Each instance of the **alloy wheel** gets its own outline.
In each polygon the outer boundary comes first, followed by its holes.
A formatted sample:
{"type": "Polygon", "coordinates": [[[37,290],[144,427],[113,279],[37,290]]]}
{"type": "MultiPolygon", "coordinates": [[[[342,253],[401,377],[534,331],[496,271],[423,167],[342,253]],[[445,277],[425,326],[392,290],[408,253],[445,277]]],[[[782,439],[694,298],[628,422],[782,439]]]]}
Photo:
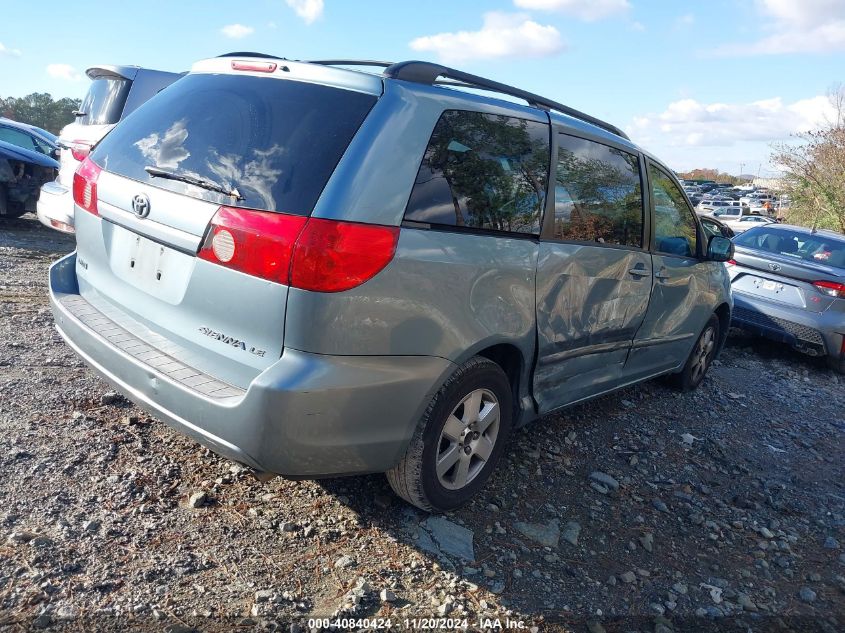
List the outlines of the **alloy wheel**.
{"type": "Polygon", "coordinates": [[[442,431],[437,445],[436,472],[440,484],[447,489],[454,490],[463,488],[475,479],[483,469],[492,455],[499,432],[500,412],[499,402],[493,393],[486,389],[476,389],[462,399],[448,417],[442,431]]]}
{"type": "Polygon", "coordinates": [[[693,384],[697,384],[703,377],[710,363],[715,346],[715,328],[709,325],[702,334],[697,343],[693,355],[693,360],[691,368],[691,377],[693,384]]]}

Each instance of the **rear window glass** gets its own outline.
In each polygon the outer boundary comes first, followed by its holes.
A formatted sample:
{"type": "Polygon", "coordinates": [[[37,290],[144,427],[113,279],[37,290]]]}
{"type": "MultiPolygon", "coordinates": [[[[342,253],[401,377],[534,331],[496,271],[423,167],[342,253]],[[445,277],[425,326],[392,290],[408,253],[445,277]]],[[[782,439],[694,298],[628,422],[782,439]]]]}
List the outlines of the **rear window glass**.
{"type": "Polygon", "coordinates": [[[834,267],[845,269],[845,239],[841,239],[822,233],[811,234],[785,229],[768,229],[764,227],[756,227],[743,233],[733,240],[737,245],[779,255],[834,267]]]}
{"type": "Polygon", "coordinates": [[[443,113],[436,125],[425,153],[406,210],[404,219],[437,225],[521,233],[538,234],[545,200],[550,158],[549,125],[517,118],[467,111],[451,110],[443,113]]]}
{"type": "Polygon", "coordinates": [[[156,95],[128,117],[103,139],[92,154],[92,159],[105,170],[158,187],[221,204],[304,215],[310,214],[328,179],[358,128],[376,101],[376,96],[326,86],[272,78],[230,75],[195,74],[187,76],[156,95]],[[237,191],[240,199],[175,180],[149,176],[144,167],[155,167],[171,173],[203,180],[230,192],[237,191]]]}
{"type": "Polygon", "coordinates": [[[121,117],[131,85],[131,81],[123,79],[111,78],[100,78],[92,81],[87,93],[80,106],[79,111],[81,113],[76,122],[87,125],[100,125],[117,123],[121,117]]]}

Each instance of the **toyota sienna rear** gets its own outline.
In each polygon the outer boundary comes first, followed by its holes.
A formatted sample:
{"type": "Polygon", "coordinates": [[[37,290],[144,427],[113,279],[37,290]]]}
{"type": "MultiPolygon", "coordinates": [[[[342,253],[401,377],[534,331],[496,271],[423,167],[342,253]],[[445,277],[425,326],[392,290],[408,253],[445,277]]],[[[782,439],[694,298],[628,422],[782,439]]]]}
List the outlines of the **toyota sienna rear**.
{"type": "Polygon", "coordinates": [[[477,493],[496,466],[511,429],[559,408],[656,375],[669,374],[682,389],[697,387],[725,339],[731,302],[723,262],[733,253],[729,240],[704,234],[674,175],[611,125],[536,95],[434,64],[404,61],[376,74],[340,68],[350,62],[298,62],[258,56],[235,55],[206,60],[119,124],[94,150],[73,177],[78,250],[51,267],[51,300],[59,332],[88,363],[130,398],[214,451],[260,471],[298,479],[384,471],[397,494],[424,509],[453,509],[477,493]],[[504,92],[529,102],[527,106],[437,85],[444,79],[504,92]]]}

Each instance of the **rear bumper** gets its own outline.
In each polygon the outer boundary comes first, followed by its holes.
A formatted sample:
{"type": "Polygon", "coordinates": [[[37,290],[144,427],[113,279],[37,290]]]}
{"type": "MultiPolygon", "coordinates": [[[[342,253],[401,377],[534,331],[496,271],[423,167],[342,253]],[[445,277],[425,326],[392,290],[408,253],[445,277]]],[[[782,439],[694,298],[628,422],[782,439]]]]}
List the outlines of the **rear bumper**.
{"type": "Polygon", "coordinates": [[[842,313],[833,310],[817,313],[778,304],[734,291],[734,310],[732,316],[732,325],[777,341],[786,343],[803,351],[816,355],[827,355],[833,358],[841,358],[843,342],[845,335],[845,320],[842,313]]]}
{"type": "Polygon", "coordinates": [[[386,471],[400,459],[429,400],[455,366],[440,357],[404,356],[375,357],[317,355],[286,348],[280,360],[258,375],[241,394],[223,397],[204,394],[124,351],[126,334],[118,337],[124,346],[118,345],[88,326],[66,307],[67,300],[80,301],[75,271],[75,252],[56,262],[50,269],[50,301],[58,330],[73,350],[118,390],[171,426],[221,455],[263,471],[301,478],[386,471]]]}
{"type": "Polygon", "coordinates": [[[41,188],[36,207],[37,216],[41,223],[50,228],[68,233],[74,233],[74,207],[72,193],[69,189],[55,181],[52,181],[44,184],[41,188]]]}

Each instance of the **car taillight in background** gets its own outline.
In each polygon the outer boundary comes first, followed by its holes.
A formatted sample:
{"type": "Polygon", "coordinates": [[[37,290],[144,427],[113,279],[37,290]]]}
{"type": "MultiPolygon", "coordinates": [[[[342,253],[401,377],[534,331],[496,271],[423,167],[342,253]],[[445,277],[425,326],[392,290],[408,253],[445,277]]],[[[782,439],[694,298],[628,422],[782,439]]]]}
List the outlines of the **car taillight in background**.
{"type": "Polygon", "coordinates": [[[737,263],[734,259],[730,259],[725,262],[726,267],[736,266],[738,264],[737,263]]]}
{"type": "Polygon", "coordinates": [[[81,162],[87,158],[92,148],[92,144],[86,141],[76,140],[69,145],[69,148],[74,159],[81,162]]]}
{"type": "Polygon", "coordinates": [[[355,223],[227,207],[221,207],[210,223],[210,228],[198,254],[201,259],[251,275],[306,290],[321,292],[338,292],[359,286],[380,272],[393,259],[399,234],[399,228],[355,223]]]}
{"type": "Polygon", "coordinates": [[[845,284],[827,281],[817,281],[812,284],[820,291],[829,296],[837,298],[845,298],[845,284]]]}
{"type": "Polygon", "coordinates": [[[97,181],[101,171],[101,168],[89,158],[85,159],[74,174],[73,181],[73,198],[75,203],[83,209],[95,215],[99,215],[97,204],[97,181]]]}

